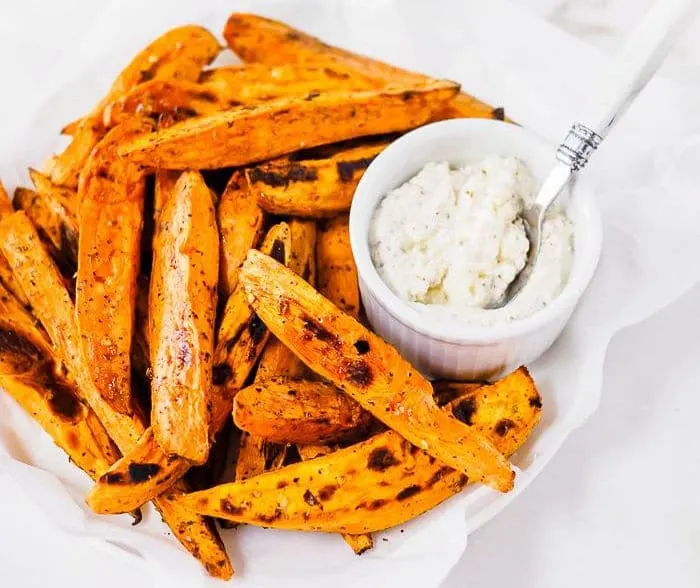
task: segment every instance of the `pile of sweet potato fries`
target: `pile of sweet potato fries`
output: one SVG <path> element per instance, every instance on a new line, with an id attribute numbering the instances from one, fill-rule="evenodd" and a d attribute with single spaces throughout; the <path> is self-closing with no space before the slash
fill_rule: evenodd
<path id="1" fill-rule="evenodd" d="M 373 546 L 370 533 L 409 521 L 475 481 L 510 491 L 514 475 L 507 458 L 526 441 L 539 418 L 542 399 L 524 367 L 494 384 L 428 382 L 389 345 L 363 326 L 355 267 L 349 245 L 347 214 L 357 182 L 373 158 L 398 134 L 432 121 L 455 117 L 504 117 L 502 113 L 461 92 L 458 84 L 412 73 L 333 47 L 281 23 L 251 14 L 232 14 L 223 35 L 242 65 L 206 69 L 223 48 L 211 33 L 197 25 L 168 30 L 134 58 L 91 112 L 62 129 L 71 142 L 40 171 L 29 170 L 34 189 L 17 188 L 12 204 L 4 191 L 0 198 L 0 384 L 94 482 L 86 501 L 96 513 L 132 513 L 151 500 L 181 544 L 216 577 L 229 578 L 234 572 L 213 520 L 289 529 L 340 533 L 358 555 Z"/>

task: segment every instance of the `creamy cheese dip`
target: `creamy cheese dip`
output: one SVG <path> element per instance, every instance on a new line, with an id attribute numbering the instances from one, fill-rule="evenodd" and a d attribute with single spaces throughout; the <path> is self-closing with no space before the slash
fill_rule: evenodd
<path id="1" fill-rule="evenodd" d="M 428 163 L 417 175 L 385 196 L 373 214 L 369 232 L 369 243 L 373 261 L 381 277 L 396 295 L 425 311 L 458 316 L 472 324 L 489 325 L 511 321 L 531 315 L 557 297 L 568 280 L 573 257 L 573 226 L 567 216 L 559 210 L 551 211 L 544 223 L 541 249 L 536 266 L 527 285 L 514 301 L 501 309 L 485 310 L 485 306 L 501 299 L 509 285 L 525 264 L 529 245 L 521 216 L 533 199 L 533 178 L 523 162 L 513 157 L 490 156 L 462 166 L 453 166 L 445 162 Z"/>

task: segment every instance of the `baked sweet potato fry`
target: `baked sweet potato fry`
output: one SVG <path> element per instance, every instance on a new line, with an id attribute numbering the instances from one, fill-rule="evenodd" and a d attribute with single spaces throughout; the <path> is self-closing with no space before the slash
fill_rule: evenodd
<path id="1" fill-rule="evenodd" d="M 147 167 L 171 169 L 195 168 L 202 169 L 241 166 L 286 154 L 304 147 L 311 147 L 358 137 L 411 129 L 427 122 L 457 95 L 459 85 L 448 81 L 437 81 L 430 84 L 390 88 L 381 90 L 349 93 L 332 93 L 306 97 L 281 99 L 253 107 L 237 108 L 228 111 L 184 121 L 166 129 L 142 136 L 124 144 L 119 153 Z"/>
<path id="2" fill-rule="evenodd" d="M 360 300 L 357 270 L 351 248 L 349 234 L 349 218 L 345 215 L 341 215 L 322 224 L 319 229 L 316 254 L 317 258 L 318 291 L 346 313 L 355 318 L 359 318 L 360 310 Z"/>
<path id="3" fill-rule="evenodd" d="M 242 268 L 240 279 L 257 314 L 270 330 L 314 371 L 350 395 L 377 418 L 437 459 L 478 481 L 501 491 L 507 491 L 512 488 L 515 475 L 508 462 L 486 438 L 462 425 L 454 418 L 439 410 L 432 399 L 432 387 L 396 350 L 336 307 L 293 273 L 271 258 L 251 250 Z"/>
<path id="4" fill-rule="evenodd" d="M 93 382 L 102 396 L 114 410 L 126 414 L 131 413 L 131 371 L 130 352 L 134 326 L 136 285 L 139 269 L 145 186 L 143 174 L 138 167 L 116 156 L 116 148 L 119 143 L 151 127 L 142 120 L 134 119 L 112 129 L 98 145 L 90 156 L 82 173 L 78 194 L 80 201 L 80 227 L 76 289 L 76 313 L 84 354 Z"/>
<path id="5" fill-rule="evenodd" d="M 275 472 L 270 472 L 245 481 L 221 485 L 211 489 L 184 496 L 182 502 L 201 513 L 243 523 L 277 528 L 316 531 L 363 533 L 381 530 L 401 524 L 423 513 L 458 492 L 471 481 L 463 472 L 454 470 L 404 439 L 394 431 L 388 431 L 324 457 L 291 465 Z M 539 419 L 540 411 L 539 395 L 526 370 L 519 370 L 492 386 L 486 386 L 474 392 L 477 398 L 468 429 L 488 439 L 499 452 L 509 456 L 524 443 Z"/>
<path id="6" fill-rule="evenodd" d="M 291 161 L 287 160 L 268 162 L 247 170 L 246 174 L 252 191 L 257 195 L 259 204 L 263 210 L 275 214 L 317 218 L 329 217 L 349 210 L 356 187 L 365 170 L 374 158 L 386 147 L 386 143 L 354 147 L 324 160 Z"/>
<path id="7" fill-rule="evenodd" d="M 224 296 L 229 296 L 234 290 L 238 281 L 238 272 L 248 250 L 256 246 L 260 238 L 264 221 L 264 214 L 258 205 L 255 196 L 251 191 L 243 171 L 237 169 L 232 175 L 219 201 L 217 209 L 217 218 L 220 234 L 220 272 L 219 285 L 221 292 Z"/>
<path id="8" fill-rule="evenodd" d="M 58 184 L 76 187 L 78 182 L 78 176 L 92 149 L 106 132 L 102 120 L 104 108 L 139 84 L 151 80 L 171 80 L 196 81 L 203 67 L 212 61 L 220 51 L 219 43 L 210 32 L 199 26 L 188 25 L 173 29 L 160 36 L 134 57 L 127 67 L 119 74 L 106 95 L 98 104 L 73 130 L 71 142 L 63 152 L 55 157 L 50 174 L 52 181 Z"/>
<path id="9" fill-rule="evenodd" d="M 248 304 L 243 288 L 239 286 L 227 301 L 222 321 L 217 334 L 217 344 L 214 355 L 213 386 L 209 418 L 210 438 L 213 439 L 222 428 L 231 413 L 235 394 L 243 386 L 255 364 L 269 335 L 266 328 Z M 138 444 L 134 444 L 131 450 L 123 452 L 124 456 L 112 469 L 100 478 L 88 495 L 88 503 L 95 512 L 106 514 L 127 512 L 167 490 L 187 468 L 177 459 L 171 458 L 156 442 L 151 432 L 147 431 Z M 261 249 L 265 252 L 271 253 L 288 263 L 290 245 L 289 228 L 284 222 L 270 228 Z M 150 475 L 139 479 L 130 479 L 128 484 L 122 482 L 124 472 L 128 473 L 131 469 L 154 465 L 159 467 L 150 467 Z M 114 484 L 110 476 L 112 472 L 116 474 Z"/>
<path id="10" fill-rule="evenodd" d="M 364 56 L 331 46 L 312 36 L 278 21 L 254 14 L 233 13 L 227 21 L 223 34 L 228 45 L 245 63 L 263 63 L 269 65 L 295 64 L 320 67 L 333 66 L 340 71 L 351 72 L 379 82 L 414 80 L 420 80 L 428 77 L 409 72 Z"/>
<path id="11" fill-rule="evenodd" d="M 166 451 L 200 464 L 206 461 L 210 446 L 208 406 L 210 402 L 219 263 L 219 240 L 212 195 L 199 172 L 187 171 L 180 176 L 170 198 L 165 201 L 156 231 L 149 301 L 151 363 L 153 372 L 151 425 L 156 441 Z"/>
<path id="12" fill-rule="evenodd" d="M 331 67 L 340 72 L 345 72 L 375 83 L 389 84 L 393 83 L 404 84 L 430 80 L 429 76 L 405 70 L 380 61 L 329 45 L 319 39 L 280 22 L 257 15 L 234 13 L 229 17 L 224 30 L 224 36 L 228 45 L 244 62 L 271 65 L 293 64 L 310 67 Z M 438 113 L 434 120 L 467 117 L 504 119 L 503 109 L 492 107 L 465 93 L 460 93 L 456 100 Z"/>
<path id="13" fill-rule="evenodd" d="M 244 431 L 241 437 L 234 479 L 240 480 L 281 467 L 287 454 L 289 447 L 286 443 L 278 444 L 264 438 Z M 315 281 L 315 254 L 316 228 L 314 222 L 292 219 L 289 223 L 291 247 L 289 262 L 290 269 L 311 283 Z M 254 382 L 259 382 L 268 377 L 277 375 L 292 377 L 300 377 L 305 373 L 306 367 L 293 353 L 274 337 L 270 337 L 260 358 Z"/>
<path id="14" fill-rule="evenodd" d="M 331 66 L 309 67 L 290 64 L 271 66 L 264 64 L 249 64 L 244 67 L 238 66 L 216 68 L 202 72 L 199 82 L 213 93 L 226 109 L 238 105 L 249 105 L 285 97 L 303 97 L 314 93 L 355 90 L 367 90 L 379 87 L 377 83 L 367 79 L 357 73 L 336 69 Z"/>
<path id="15" fill-rule="evenodd" d="M 118 457 L 117 451 L 90 409 L 82 403 L 75 385 L 62 370 L 61 362 L 55 355 L 45 334 L 36 324 L 35 320 L 8 291 L 0 286 L 0 385 L 45 431 L 76 465 L 94 479 L 105 471 Z"/>
<path id="16" fill-rule="evenodd" d="M 241 429 L 272 442 L 306 444 L 324 444 L 346 440 L 366 428 L 370 420 L 369 416 L 356 402 L 333 386 L 324 382 L 277 376 L 267 380 L 260 380 L 238 392 L 234 400 L 233 416 L 235 424 Z"/>
<path id="17" fill-rule="evenodd" d="M 0 248 L 5 255 L 30 303 L 35 314 L 46 330 L 56 351 L 75 378 L 81 394 L 122 453 L 127 454 L 135 448 L 144 430 L 144 426 L 138 414 L 126 415 L 114 411 L 95 388 L 80 352 L 80 338 L 72 302 L 61 280 L 59 272 L 43 248 L 36 232 L 23 212 L 17 212 L 0 220 Z M 171 503 L 185 489 L 178 487 L 172 489 L 166 499 L 155 498 L 154 504 L 161 512 L 166 523 L 192 555 L 204 564 L 211 573 L 225 579 L 231 577 L 233 572 L 228 557 L 215 532 L 205 519 L 182 507 Z M 165 464 L 173 468 L 178 467 L 178 458 L 170 459 L 163 455 L 163 464 L 151 463 L 146 479 Z M 130 478 L 114 482 L 127 485 L 135 482 Z M 143 470 L 137 479 L 143 481 Z"/>

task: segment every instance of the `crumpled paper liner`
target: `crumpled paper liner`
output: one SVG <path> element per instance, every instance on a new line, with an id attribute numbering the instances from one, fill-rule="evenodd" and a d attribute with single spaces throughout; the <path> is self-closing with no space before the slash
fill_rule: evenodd
<path id="1" fill-rule="evenodd" d="M 554 347 L 530 368 L 544 396 L 543 422 L 513 462 L 519 467 L 515 491 L 503 496 L 484 487 L 473 487 L 413 522 L 376 536 L 376 548 L 358 559 L 337 536 L 283 532 L 246 527 L 223 533 L 237 573 L 233 581 L 242 588 L 282 585 L 300 588 L 393 585 L 438 586 L 466 548 L 468 534 L 492 518 L 531 483 L 574 430 L 585 422 L 598 406 L 607 345 L 615 332 L 664 308 L 700 280 L 700 230 L 700 199 L 696 195 L 700 179 L 700 113 L 696 107 L 698 94 L 663 80 L 654 80 L 606 142 L 585 173 L 599 197 L 605 224 L 605 244 L 597 275 L 566 330 Z M 57 134 L 62 125 L 88 111 L 130 56 L 171 25 L 200 22 L 219 34 L 230 11 L 253 11 L 281 19 L 334 43 L 412 69 L 461 81 L 465 90 L 497 106 L 504 105 L 509 116 L 557 144 L 575 118 L 596 71 L 608 63 L 601 54 L 505 0 L 476 3 L 445 0 L 431 2 L 416 0 L 254 1 L 192 3 L 181 0 L 142 2 L 130 0 L 109 4 L 99 22 L 71 53 L 72 57 L 49 78 L 43 104 L 13 135 L 0 137 L 0 175 L 9 189 L 27 181 L 26 166 L 39 164 L 63 143 Z M 82 501 L 90 483 L 7 395 L 0 395 L 0 476 L 9 476 L 45 513 L 47 523 L 72 536 L 98 538 L 149 562 L 153 586 L 216 586 L 166 532 L 152 510 L 141 525 L 132 529 L 128 516 L 110 517 L 92 515 Z"/>

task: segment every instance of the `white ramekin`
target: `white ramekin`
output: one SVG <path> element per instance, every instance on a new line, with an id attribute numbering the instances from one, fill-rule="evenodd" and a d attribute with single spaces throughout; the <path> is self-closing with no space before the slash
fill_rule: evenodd
<path id="1" fill-rule="evenodd" d="M 357 188 L 350 213 L 350 240 L 358 271 L 361 297 L 368 319 L 377 333 L 400 350 L 403 356 L 427 376 L 455 379 L 494 379 L 520 365 L 527 365 L 546 351 L 561 333 L 593 276 L 599 259 L 602 241 L 601 218 L 593 195 L 582 180 L 576 183 L 567 205 L 567 212 L 574 224 L 574 260 L 570 279 L 558 298 L 530 317 L 491 327 L 477 327 L 455 321 L 438 321 L 428 313 L 422 313 L 397 297 L 382 280 L 372 262 L 368 242 L 369 225 L 374 210 L 384 195 L 410 178 L 429 161 L 459 162 L 492 154 L 519 156 L 529 167 L 537 181 L 542 179 L 554 161 L 554 149 L 531 132 L 515 125 L 498 121 L 474 119 L 456 119 L 431 124 L 408 133 L 390 145 L 369 166 Z"/>

